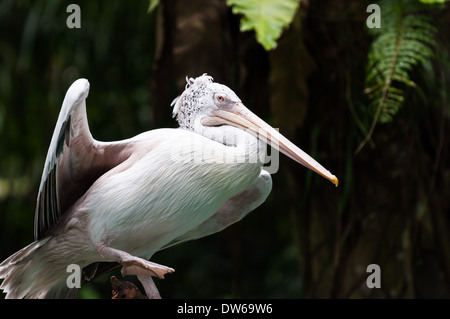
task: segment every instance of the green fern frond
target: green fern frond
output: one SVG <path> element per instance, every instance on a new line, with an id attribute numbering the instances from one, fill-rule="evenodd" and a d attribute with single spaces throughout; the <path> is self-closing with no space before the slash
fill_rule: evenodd
<path id="1" fill-rule="evenodd" d="M 366 92 L 370 101 L 369 108 L 374 117 L 373 127 L 376 123 L 389 123 L 403 105 L 404 99 L 404 87 L 415 87 L 415 83 L 410 79 L 410 73 L 419 63 L 427 61 L 433 57 L 433 47 L 435 43 L 436 30 L 431 19 L 423 10 L 423 6 L 415 0 L 386 0 L 379 3 L 381 9 L 382 25 L 380 29 L 371 29 L 371 33 L 375 36 L 369 52 L 366 77 Z"/>

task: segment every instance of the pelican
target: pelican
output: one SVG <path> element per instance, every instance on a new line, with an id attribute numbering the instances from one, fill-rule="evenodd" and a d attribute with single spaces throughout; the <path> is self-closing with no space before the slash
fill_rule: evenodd
<path id="1" fill-rule="evenodd" d="M 37 199 L 34 228 L 35 241 L 0 263 L 1 288 L 8 298 L 76 298 L 79 287 L 68 287 L 68 265 L 76 265 L 82 269 L 82 283 L 88 281 L 115 267 L 121 266 L 122 275 L 136 275 L 141 282 L 149 298 L 161 298 L 152 277 L 163 278 L 166 274 L 174 272 L 173 268 L 152 262 L 150 258 L 158 251 L 183 242 L 203 237 L 220 231 L 238 221 L 265 201 L 272 187 L 271 175 L 263 168 L 265 147 L 269 143 L 282 153 L 337 185 L 338 179 L 307 154 L 250 111 L 230 88 L 213 81 L 212 77 L 205 74 L 196 78 L 189 78 L 184 92 L 172 103 L 173 113 L 181 127 L 173 129 L 155 129 L 121 141 L 101 142 L 93 139 L 89 129 L 86 112 L 86 100 L 90 86 L 87 79 L 79 79 L 72 84 L 66 93 L 47 154 Z"/>

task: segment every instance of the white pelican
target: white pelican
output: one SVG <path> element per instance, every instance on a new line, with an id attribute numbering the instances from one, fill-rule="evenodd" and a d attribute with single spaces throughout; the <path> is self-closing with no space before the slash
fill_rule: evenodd
<path id="1" fill-rule="evenodd" d="M 4 278 L 1 287 L 7 298 L 63 298 L 76 296 L 78 291 L 67 284 L 68 266 L 74 264 L 82 268 L 83 283 L 120 264 L 122 275 L 137 275 L 150 299 L 160 297 L 151 276 L 162 278 L 167 273 L 174 272 L 172 268 L 148 261 L 154 253 L 169 246 L 215 233 L 238 221 L 265 200 L 272 187 L 271 175 L 265 170 L 260 156 L 265 150 L 265 143 L 273 143 L 282 153 L 338 185 L 338 179 L 304 152 L 247 109 L 235 93 L 226 86 L 214 82 L 209 75 L 188 79 L 185 91 L 174 102 L 173 113 L 180 125 L 180 129 L 155 129 L 125 140 L 116 142 L 100 142 L 93 139 L 89 130 L 86 113 L 86 101 L 90 83 L 85 79 L 76 80 L 67 91 L 55 128 L 46 159 L 38 195 L 35 217 L 35 241 L 0 263 L 0 278 Z"/>

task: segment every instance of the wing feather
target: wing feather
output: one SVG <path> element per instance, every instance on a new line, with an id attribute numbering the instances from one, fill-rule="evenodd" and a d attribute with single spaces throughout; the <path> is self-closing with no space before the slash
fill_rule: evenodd
<path id="1" fill-rule="evenodd" d="M 101 175 L 122 162 L 131 154 L 132 148 L 127 141 L 108 143 L 101 143 L 94 140 L 89 130 L 86 113 L 86 101 L 89 91 L 89 82 L 85 79 L 79 79 L 72 84 L 66 93 L 47 154 L 38 194 L 35 215 L 34 233 L 36 241 L 46 237 L 57 223 L 68 208 L 78 200 Z"/>
<path id="2" fill-rule="evenodd" d="M 267 171 L 262 170 L 260 175 L 255 180 L 247 189 L 231 198 L 227 200 L 219 210 L 214 215 L 194 229 L 175 239 L 163 247 L 162 246 L 161 250 L 189 241 L 208 236 L 221 231 L 233 224 L 239 221 L 252 211 L 262 204 L 266 199 L 272 188 L 272 180 L 270 175 Z"/>
<path id="3" fill-rule="evenodd" d="M 57 184 L 58 167 L 57 163 L 63 153 L 64 147 L 64 143 L 68 146 L 70 142 L 71 116 L 75 113 L 82 121 L 83 117 L 87 121 L 85 111 L 85 103 L 89 90 L 89 82 L 85 79 L 79 79 L 73 83 L 66 93 L 47 154 L 38 194 L 35 216 L 35 227 L 34 231 L 36 240 L 42 239 L 53 225 L 57 223 L 61 214 L 59 206 Z M 91 137 L 89 142 L 93 141 L 86 124 L 87 132 L 83 132 L 85 137 Z"/>

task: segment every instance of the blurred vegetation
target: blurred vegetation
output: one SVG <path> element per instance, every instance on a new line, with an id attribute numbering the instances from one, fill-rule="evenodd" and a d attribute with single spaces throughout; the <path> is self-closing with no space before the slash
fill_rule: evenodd
<path id="1" fill-rule="evenodd" d="M 160 1 L 149 11 L 149 1 L 25 1 L 1 0 L 0 8 L 0 261 L 32 241 L 35 201 L 47 149 L 65 92 L 72 82 L 79 77 L 87 77 L 92 85 L 86 106 L 92 135 L 99 140 L 125 139 L 148 129 L 177 126 L 171 115 L 170 103 L 184 88 L 186 75 L 191 77 L 206 73 L 235 90 L 245 104 L 338 176 L 341 182 L 338 188 L 285 157 L 280 158 L 280 171 L 273 175 L 273 191 L 265 203 L 242 221 L 218 234 L 166 250 L 155 255 L 153 261 L 174 267 L 177 272 L 156 283 L 165 298 L 227 297 L 240 298 L 450 298 L 450 33 L 450 11 L 448 2 L 409 0 L 372 1 L 346 0 L 301 1 L 289 27 L 284 29 L 275 49 L 266 51 L 253 32 L 242 32 L 240 10 L 230 8 L 225 0 Z M 108 275 L 84 286 L 80 298 L 108 298 L 112 295 Z M 373 263 L 381 266 L 381 289 L 368 289 L 365 284 L 367 266 Z M 68 3 L 78 3 L 81 9 L 81 29 L 66 28 Z M 377 2 L 381 8 L 381 29 L 368 29 L 366 7 Z M 388 91 L 395 95 L 386 117 L 377 114 Z M 403 47 L 406 31 L 398 25 L 406 20 L 413 30 L 412 41 Z M 227 1 L 232 4 L 246 1 Z"/>

